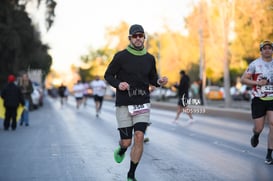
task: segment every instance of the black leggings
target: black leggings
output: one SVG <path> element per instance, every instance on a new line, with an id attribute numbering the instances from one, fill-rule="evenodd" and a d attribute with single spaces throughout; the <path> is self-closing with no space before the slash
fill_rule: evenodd
<path id="1" fill-rule="evenodd" d="M 12 123 L 11 125 L 12 129 L 15 129 L 17 124 L 16 120 L 17 114 L 17 108 L 11 107 L 6 107 L 6 109 L 4 121 L 4 128 L 7 129 L 10 127 L 10 122 L 12 119 Z"/>

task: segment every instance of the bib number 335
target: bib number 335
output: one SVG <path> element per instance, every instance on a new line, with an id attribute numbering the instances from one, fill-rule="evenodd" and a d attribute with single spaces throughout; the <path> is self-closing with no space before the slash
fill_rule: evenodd
<path id="1" fill-rule="evenodd" d="M 129 105 L 128 108 L 129 113 L 134 116 L 135 115 L 142 114 L 150 111 L 148 110 L 150 109 L 148 105 L 149 104 L 142 104 L 140 105 Z"/>

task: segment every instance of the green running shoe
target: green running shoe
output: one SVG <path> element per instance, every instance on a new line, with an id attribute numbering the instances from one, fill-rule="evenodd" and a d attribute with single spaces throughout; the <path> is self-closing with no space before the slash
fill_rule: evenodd
<path id="1" fill-rule="evenodd" d="M 114 158 L 117 163 L 121 163 L 123 160 L 125 156 L 125 153 L 121 155 L 118 154 L 120 150 L 120 145 L 114 152 Z"/>
<path id="2" fill-rule="evenodd" d="M 129 178 L 127 178 L 127 181 L 138 181 L 134 178 L 135 179 Z"/>
<path id="3" fill-rule="evenodd" d="M 144 139 L 144 143 L 149 142 L 149 138 L 147 137 L 145 138 Z"/>

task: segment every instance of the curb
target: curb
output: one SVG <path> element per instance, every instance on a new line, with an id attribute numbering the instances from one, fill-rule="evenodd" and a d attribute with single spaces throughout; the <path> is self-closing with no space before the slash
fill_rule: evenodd
<path id="1" fill-rule="evenodd" d="M 223 117 L 240 120 L 243 121 L 252 121 L 251 115 L 251 111 L 250 110 L 246 110 L 230 108 L 225 108 L 206 106 L 189 106 L 189 108 L 192 108 L 191 111 L 194 115 L 194 113 L 199 114 L 205 114 L 210 116 Z M 175 113 L 177 109 L 177 105 L 176 104 L 161 102 L 151 102 L 151 106 L 155 108 L 166 110 L 175 111 Z"/>
<path id="2" fill-rule="evenodd" d="M 189 106 L 189 108 L 192 108 L 192 113 L 195 114 L 203 114 L 217 117 L 234 119 L 242 121 L 252 121 L 251 112 L 252 111 L 238 108 L 225 108 L 209 106 Z M 177 108 L 177 103 L 164 102 L 160 102 L 151 100 L 151 107 L 153 107 L 159 109 L 172 111 L 176 112 Z M 107 98 L 104 100 L 111 101 L 115 102 L 115 99 L 111 98 Z"/>

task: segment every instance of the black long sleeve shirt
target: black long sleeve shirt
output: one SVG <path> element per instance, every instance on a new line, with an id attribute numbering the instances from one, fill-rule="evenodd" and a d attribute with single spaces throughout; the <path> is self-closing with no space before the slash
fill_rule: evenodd
<path id="1" fill-rule="evenodd" d="M 104 77 L 107 82 L 112 86 L 116 88 L 116 106 L 137 105 L 146 103 L 150 103 L 149 85 L 153 85 L 157 87 L 159 86 L 158 82 L 157 84 L 158 76 L 156 69 L 156 64 L 154 56 L 148 53 L 141 55 L 137 55 L 130 52 L 126 49 L 121 51 L 115 54 L 105 73 Z M 120 82 L 127 82 L 130 86 L 130 90 L 123 91 L 119 90 L 118 85 L 119 87 Z"/>
<path id="2" fill-rule="evenodd" d="M 8 83 L 4 88 L 1 93 L 1 97 L 3 98 L 4 102 L 4 106 L 7 108 L 17 108 L 21 102 L 22 106 L 23 104 L 24 106 L 25 102 L 23 98 L 23 96 L 19 87 L 13 83 Z"/>
<path id="3" fill-rule="evenodd" d="M 190 84 L 190 80 L 189 76 L 185 75 L 184 74 L 180 80 L 180 83 L 178 87 L 178 94 L 180 99 L 182 96 L 185 96 L 185 98 L 188 98 Z"/>

